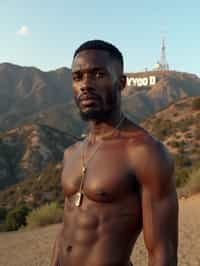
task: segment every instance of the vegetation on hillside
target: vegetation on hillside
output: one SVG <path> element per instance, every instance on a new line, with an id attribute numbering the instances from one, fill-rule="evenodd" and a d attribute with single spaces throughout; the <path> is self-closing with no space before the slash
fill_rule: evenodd
<path id="1" fill-rule="evenodd" d="M 190 98 L 184 99 L 172 105 L 165 110 L 158 113 L 154 116 L 143 123 L 143 126 L 148 130 L 156 137 L 165 143 L 165 144 L 174 157 L 175 161 L 175 172 L 177 187 L 183 187 L 190 182 L 191 176 L 191 172 L 193 173 L 198 167 L 200 163 L 200 97 Z M 200 182 L 200 175 L 199 177 L 199 184 Z"/>
<path id="2" fill-rule="evenodd" d="M 39 176 L 34 176 L 28 177 L 23 181 L 17 184 L 12 186 L 5 190 L 0 192 L 0 207 L 2 208 L 11 209 L 16 207 L 18 203 L 25 202 L 31 209 L 36 208 L 55 199 L 63 207 L 64 197 L 63 192 L 61 188 L 61 183 L 60 178 L 61 174 L 61 170 L 62 165 L 55 162 L 49 162 L 45 169 L 43 170 Z"/>
<path id="3" fill-rule="evenodd" d="M 0 231 L 16 230 L 22 226 L 29 224 L 41 225 L 60 221 L 64 204 L 64 197 L 61 185 L 61 179 L 62 163 L 53 160 L 48 162 L 39 174 L 35 172 L 22 181 L 0 192 Z M 173 155 L 175 160 L 175 173 L 177 186 L 188 195 L 192 193 L 200 192 L 200 97 L 196 97 L 191 99 L 185 99 L 172 105 L 169 109 L 164 110 L 146 121 L 142 126 L 163 142 L 168 148 Z M 5 145 L 0 144 L 7 156 L 16 160 L 16 156 L 13 156 L 11 149 L 5 150 Z M 50 139 L 50 131 L 46 129 L 44 132 L 46 137 Z M 56 143 L 55 139 L 51 144 L 52 151 Z M 51 201 L 56 203 L 51 205 Z"/>

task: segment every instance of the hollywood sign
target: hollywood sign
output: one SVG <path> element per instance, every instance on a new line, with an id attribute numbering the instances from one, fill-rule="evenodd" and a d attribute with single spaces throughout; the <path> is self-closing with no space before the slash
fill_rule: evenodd
<path id="1" fill-rule="evenodd" d="M 156 77 L 154 76 L 151 76 L 147 77 L 141 77 L 143 78 L 136 77 L 138 78 L 134 77 L 127 77 L 127 86 L 141 87 L 146 86 L 151 86 L 156 84 Z"/>

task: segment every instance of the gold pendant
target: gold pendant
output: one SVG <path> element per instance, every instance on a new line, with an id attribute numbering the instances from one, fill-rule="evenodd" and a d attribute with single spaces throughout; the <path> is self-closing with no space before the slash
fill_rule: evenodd
<path id="1" fill-rule="evenodd" d="M 84 176 L 86 174 L 87 168 L 84 166 L 82 166 L 82 175 Z"/>
<path id="2" fill-rule="evenodd" d="M 83 193 L 79 192 L 78 191 L 75 195 L 75 206 L 79 207 L 81 205 L 83 196 Z"/>

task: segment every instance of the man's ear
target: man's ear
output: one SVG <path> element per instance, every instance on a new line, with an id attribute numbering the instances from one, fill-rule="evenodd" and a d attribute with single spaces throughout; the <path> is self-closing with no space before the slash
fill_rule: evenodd
<path id="1" fill-rule="evenodd" d="M 120 89 L 121 91 L 125 88 L 126 84 L 126 79 L 127 79 L 125 75 L 121 75 L 120 80 Z"/>

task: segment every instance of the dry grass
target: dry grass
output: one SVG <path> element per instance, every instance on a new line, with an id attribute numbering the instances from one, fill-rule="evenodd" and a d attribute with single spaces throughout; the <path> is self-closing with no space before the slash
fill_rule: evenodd
<path id="1" fill-rule="evenodd" d="M 0 266 L 48 266 L 50 261 L 52 247 L 59 225 L 53 225 L 43 228 L 26 231 L 5 233 L 0 233 Z M 186 199 L 181 199 L 180 201 L 179 236 L 179 266 L 200 266 L 200 214 L 199 210 L 200 202 L 200 194 Z M 142 237 L 138 241 L 132 257 L 135 266 L 147 266 L 147 258 Z"/>
<path id="2" fill-rule="evenodd" d="M 53 202 L 45 204 L 44 205 L 38 208 L 33 210 L 26 218 L 27 224 L 27 228 L 35 228 L 45 226 L 50 224 L 54 224 L 58 223 L 62 221 L 63 214 L 63 210 L 60 208 L 56 202 Z"/>

